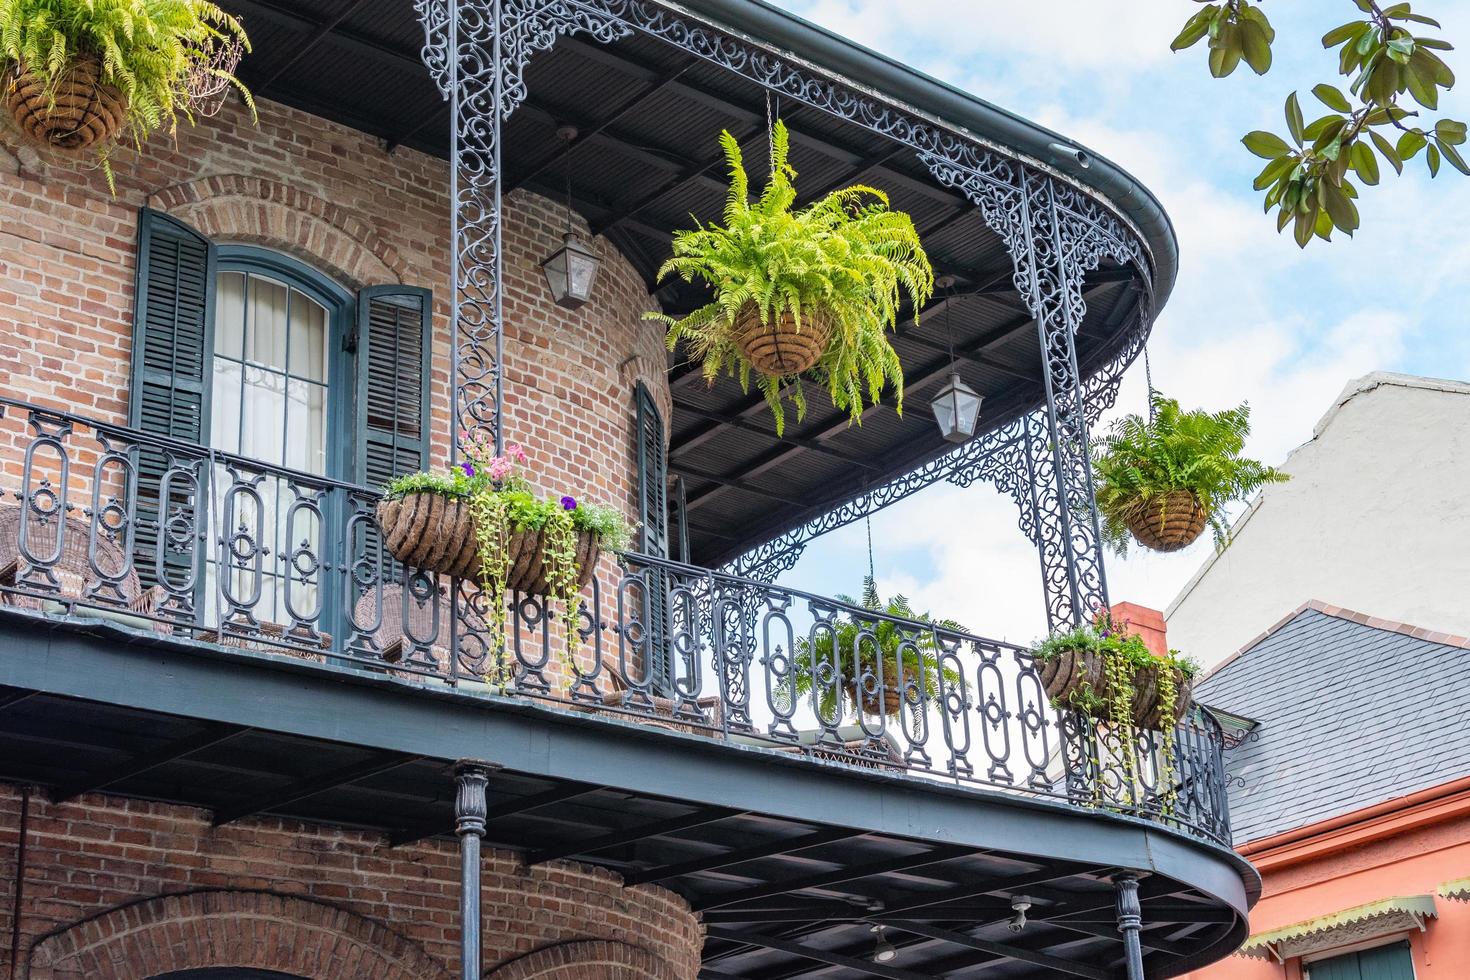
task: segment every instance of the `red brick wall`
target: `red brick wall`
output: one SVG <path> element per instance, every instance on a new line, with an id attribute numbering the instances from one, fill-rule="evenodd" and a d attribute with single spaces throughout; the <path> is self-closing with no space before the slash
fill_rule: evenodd
<path id="1" fill-rule="evenodd" d="M 271 819 L 245 821 L 213 829 L 201 810 L 92 795 L 59 806 L 31 796 L 17 977 L 36 979 L 138 980 L 171 970 L 230 965 L 280 970 L 312 978 L 445 978 L 458 975 L 458 857 L 454 843 L 432 841 L 390 849 L 381 836 Z M 503 967 L 505 980 L 528 980 L 555 975 L 646 980 L 692 980 L 697 973 L 702 929 L 682 899 L 656 886 L 623 887 L 615 874 L 562 862 L 526 869 L 510 853 L 486 851 L 483 873 L 485 975 Z M 15 786 L 0 785 L 0 976 L 8 976 L 21 795 Z"/>
<path id="2" fill-rule="evenodd" d="M 442 463 L 448 432 L 450 350 L 447 167 L 443 162 L 409 150 L 384 151 L 377 139 L 273 103 L 262 103 L 258 125 L 236 106 L 179 133 L 177 144 L 157 137 L 140 154 L 125 148 L 114 155 L 119 195 L 113 199 L 96 167 L 45 150 L 36 153 L 0 122 L 0 389 L 12 396 L 121 423 L 127 415 L 137 214 L 144 204 L 168 212 L 221 241 L 248 242 L 286 251 L 352 287 L 395 281 L 435 289 L 435 463 Z M 632 387 L 640 376 L 668 404 L 661 329 L 640 316 L 653 305 L 635 271 L 604 239 L 594 243 L 604 263 L 593 301 L 577 312 L 564 311 L 551 302 L 539 265 L 561 242 L 566 212 L 552 202 L 520 191 L 508 198 L 505 222 L 505 424 L 508 437 L 526 444 L 546 492 L 566 491 L 631 509 L 634 479 Z M 15 419 L 0 423 L 0 450 L 14 441 L 22 425 Z M 3 472 L 15 473 L 14 452 L 3 454 Z"/>
<path id="3" fill-rule="evenodd" d="M 262 103 L 257 125 L 237 106 L 180 133 L 176 144 L 160 136 L 139 153 L 124 148 L 114 156 L 119 195 L 110 197 L 101 174 L 88 163 L 27 147 L 0 122 L 0 390 L 9 396 L 118 423 L 127 419 L 138 213 L 144 205 L 168 212 L 218 241 L 263 245 L 291 254 L 352 288 L 389 281 L 429 287 L 435 291 L 432 464 L 447 465 L 451 379 L 447 167 L 442 161 L 405 149 L 386 153 L 377 139 L 273 103 Z M 504 226 L 504 422 L 507 441 L 520 442 L 532 457 L 533 480 L 543 492 L 621 506 L 632 522 L 637 520 L 634 383 L 643 379 L 670 415 L 662 329 L 641 317 L 654 306 L 635 270 L 607 241 L 594 241 L 603 265 L 592 301 L 574 313 L 552 303 L 539 263 L 560 246 L 567 219 L 559 204 L 520 191 L 508 197 Z M 0 421 L 0 481 L 10 490 L 21 482 L 21 447 L 31 436 L 24 419 L 13 413 Z M 96 444 L 73 439 L 83 450 L 73 457 L 69 501 L 84 506 L 91 491 L 85 480 Z M 606 558 L 599 566 L 605 595 L 613 595 L 617 572 Z M 31 483 L 56 474 L 55 460 L 45 453 Z"/>

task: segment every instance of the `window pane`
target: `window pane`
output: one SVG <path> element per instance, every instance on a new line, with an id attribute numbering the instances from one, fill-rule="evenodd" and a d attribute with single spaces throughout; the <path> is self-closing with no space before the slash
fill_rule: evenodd
<path id="1" fill-rule="evenodd" d="M 326 412 L 326 388 L 320 385 L 292 379 L 287 382 L 290 397 L 287 409 L 289 425 L 283 460 L 285 466 L 312 473 L 325 474 Z"/>
<path id="2" fill-rule="evenodd" d="M 239 452 L 239 440 L 241 399 L 241 364 L 217 356 L 213 362 L 211 398 L 211 443 L 213 447 L 228 452 Z"/>
<path id="3" fill-rule="evenodd" d="M 247 365 L 244 376 L 243 418 L 239 452 L 250 458 L 278 464 L 283 462 L 283 441 L 285 437 L 285 419 L 284 376 Z"/>
<path id="4" fill-rule="evenodd" d="M 290 373 L 294 376 L 322 382 L 327 382 L 326 363 L 326 311 L 322 306 L 300 292 L 292 291 L 290 315 Z"/>
<path id="5" fill-rule="evenodd" d="M 247 359 L 280 370 L 286 370 L 288 298 L 289 290 L 283 284 L 252 275 L 249 280 Z"/>
<path id="6" fill-rule="evenodd" d="M 215 353 L 238 359 L 243 357 L 244 348 L 245 288 L 246 276 L 242 273 L 227 272 L 218 277 L 215 334 Z"/>

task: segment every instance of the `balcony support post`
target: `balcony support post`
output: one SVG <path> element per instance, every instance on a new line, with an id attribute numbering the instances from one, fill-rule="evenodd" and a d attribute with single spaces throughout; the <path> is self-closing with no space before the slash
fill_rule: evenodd
<path id="1" fill-rule="evenodd" d="M 486 830 L 487 808 L 486 790 L 490 768 L 481 762 L 462 761 L 455 768 L 456 796 L 455 805 L 456 833 L 460 840 L 461 872 L 461 980 L 481 980 L 481 842 Z"/>
<path id="2" fill-rule="evenodd" d="M 1137 235 L 1083 192 L 1060 177 L 1018 163 L 985 171 L 931 151 L 920 155 L 938 180 L 965 193 L 980 209 L 987 223 L 1003 237 L 1014 264 L 1013 282 L 1036 324 L 1043 365 L 1045 404 L 1018 422 L 1010 443 L 1021 451 L 994 454 L 983 473 L 1012 495 L 1021 509 L 1021 525 L 1040 551 L 1049 626 L 1054 630 L 1082 624 L 1108 602 L 1102 551 L 1102 539 L 1090 464 L 1089 425 L 1113 402 L 1123 367 L 1137 354 L 1147 324 L 1127 333 L 1135 340 L 1111 354 L 1114 361 L 1084 384 L 1074 339 L 1086 316 L 1085 277 L 1106 259 L 1136 266 L 1147 278 L 1148 263 Z"/>
<path id="3" fill-rule="evenodd" d="M 1140 934 L 1142 925 L 1141 906 L 1138 893 L 1139 883 L 1136 875 L 1124 874 L 1114 878 L 1118 927 L 1123 939 L 1127 980 L 1144 980 L 1144 972 Z"/>

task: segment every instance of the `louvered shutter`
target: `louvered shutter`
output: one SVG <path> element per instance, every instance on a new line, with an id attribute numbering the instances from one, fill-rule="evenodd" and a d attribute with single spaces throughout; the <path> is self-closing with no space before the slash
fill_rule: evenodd
<path id="1" fill-rule="evenodd" d="M 640 550 L 647 556 L 669 558 L 668 502 L 667 497 L 667 454 L 662 416 L 647 387 L 640 381 L 635 390 L 637 443 L 639 518 L 641 523 Z M 673 580 L 666 570 L 655 567 L 648 569 L 647 579 L 649 591 L 648 649 L 650 676 L 655 691 L 667 695 L 672 692 L 674 673 L 670 643 L 670 588 Z"/>
<path id="2" fill-rule="evenodd" d="M 215 247 L 190 227 L 160 212 L 145 209 L 140 213 L 130 401 L 130 424 L 140 430 L 202 446 L 208 441 L 209 401 L 208 395 L 216 264 Z M 175 490 L 170 501 L 160 503 L 161 482 L 169 462 L 161 451 L 144 446 L 138 453 L 137 522 L 134 528 L 136 570 L 147 586 L 157 583 L 159 519 L 176 516 L 192 521 L 195 499 L 177 488 L 188 485 L 182 480 L 169 481 Z M 196 556 L 166 547 L 161 557 L 164 573 L 175 585 L 187 584 L 191 567 L 197 568 Z"/>
<path id="3" fill-rule="evenodd" d="M 366 288 L 359 294 L 357 366 L 357 480 L 376 489 L 395 477 L 425 469 L 428 464 L 429 430 L 429 386 L 432 297 L 427 289 L 391 285 Z"/>
<path id="4" fill-rule="evenodd" d="M 668 507 L 667 498 L 667 458 L 662 417 L 647 387 L 640 381 L 636 388 L 636 409 L 638 448 L 639 498 L 639 518 L 642 526 L 640 546 L 643 554 L 665 558 L 669 557 Z"/>

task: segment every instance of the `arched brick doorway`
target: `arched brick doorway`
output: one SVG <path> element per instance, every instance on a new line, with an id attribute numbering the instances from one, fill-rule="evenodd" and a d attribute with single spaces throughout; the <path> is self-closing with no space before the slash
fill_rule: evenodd
<path id="1" fill-rule="evenodd" d="M 410 940 L 374 921 L 336 907 L 298 897 L 247 891 L 204 891 L 155 898 L 113 909 L 40 939 L 32 948 L 28 980 L 342 980 L 346 977 L 369 976 L 377 980 L 451 980 L 447 971 Z"/>

